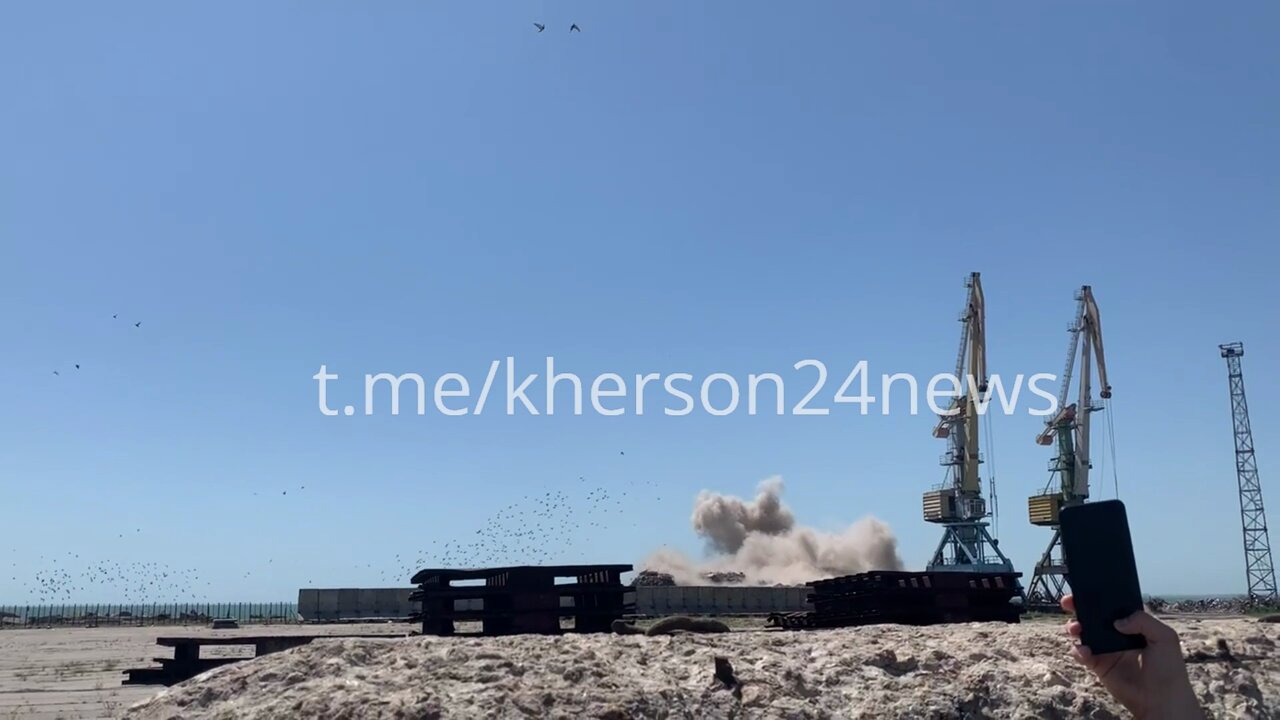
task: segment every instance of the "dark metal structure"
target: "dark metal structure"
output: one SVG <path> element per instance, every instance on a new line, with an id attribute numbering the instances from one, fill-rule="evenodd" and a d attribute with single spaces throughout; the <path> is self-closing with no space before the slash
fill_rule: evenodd
<path id="1" fill-rule="evenodd" d="M 953 571 L 925 572 L 877 571 L 813 582 L 809 600 L 814 608 L 812 612 L 772 615 L 770 623 L 787 629 L 808 629 L 842 627 L 887 623 L 914 625 L 993 621 L 1016 623 L 1020 621 L 1022 606 L 1011 601 L 1020 597 L 1019 573 L 968 573 Z"/>
<path id="2" fill-rule="evenodd" d="M 1248 592 L 1250 600 L 1274 601 L 1278 598 L 1260 482 L 1256 462 L 1241 365 L 1244 352 L 1242 342 L 1219 345 L 1221 354 L 1227 362 L 1235 448 Z"/>
<path id="3" fill-rule="evenodd" d="M 480 635 L 557 634 L 564 632 L 609 632 L 613 622 L 634 611 L 634 590 L 622 584 L 621 574 L 633 570 L 632 565 L 608 565 L 521 566 L 474 569 L 424 569 L 413 576 L 411 582 L 420 587 L 409 599 L 421 603 L 422 633 L 433 635 L 452 635 L 459 632 L 454 622 L 479 621 Z M 564 627 L 563 619 L 572 619 L 572 627 Z"/>
<path id="4" fill-rule="evenodd" d="M 247 636 L 159 637 L 156 641 L 157 645 L 174 649 L 172 658 L 153 658 L 161 666 L 125 670 L 126 678 L 121 684 L 128 685 L 159 685 L 172 686 L 216 667 L 246 660 L 308 644 L 318 637 L 331 639 L 348 638 L 396 638 L 402 636 L 387 634 L 374 635 L 293 635 Z M 203 646 L 253 646 L 254 656 L 202 658 L 200 652 Z"/>

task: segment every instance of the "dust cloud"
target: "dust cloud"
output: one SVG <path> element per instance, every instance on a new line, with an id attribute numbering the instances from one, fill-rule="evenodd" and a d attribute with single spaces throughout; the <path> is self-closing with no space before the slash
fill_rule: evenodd
<path id="1" fill-rule="evenodd" d="M 709 575 L 717 574 L 750 585 L 801 584 L 818 579 L 875 570 L 900 570 L 904 566 L 897 550 L 897 541 L 889 527 L 874 517 L 866 516 L 840 532 L 830 533 L 796 524 L 795 516 L 782 500 L 783 481 L 777 475 L 760 482 L 755 499 L 750 500 L 703 490 L 696 499 L 691 520 L 694 531 L 706 542 L 708 558 L 697 561 L 668 548 L 656 551 L 640 566 L 648 570 L 671 575 L 678 585 L 704 585 Z"/>

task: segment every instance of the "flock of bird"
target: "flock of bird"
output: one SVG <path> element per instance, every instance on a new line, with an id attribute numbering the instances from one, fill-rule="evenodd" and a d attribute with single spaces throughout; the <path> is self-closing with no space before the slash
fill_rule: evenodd
<path id="1" fill-rule="evenodd" d="M 63 555 L 40 555 L 37 559 L 40 567 L 26 584 L 26 604 L 68 605 L 107 599 L 114 603 L 137 604 L 203 602 L 220 593 L 211 580 L 202 577 L 196 568 L 176 568 L 160 562 L 122 562 L 115 560 L 93 560 L 69 550 Z M 18 567 L 29 564 L 29 558 L 22 558 L 23 562 L 11 560 L 8 575 L 11 582 L 20 584 Z M 142 528 L 133 528 L 132 532 L 122 531 L 117 533 L 117 539 L 142 534 Z M 252 571 L 244 571 L 239 575 L 243 578 L 252 577 Z M 280 490 L 282 496 L 288 496 L 288 490 Z M 18 598 L 4 598 L 6 604 Z M 267 558 L 266 564 L 273 565 L 273 559 Z M 16 556 L 18 548 L 10 548 Z M 297 490 L 307 490 L 303 484 Z"/>
<path id="2" fill-rule="evenodd" d="M 558 489 L 523 496 L 520 500 L 503 506 L 484 520 L 480 527 L 462 538 L 435 542 L 426 550 L 415 555 L 396 554 L 393 565 L 380 572 L 379 581 L 390 586 L 403 585 L 419 570 L 430 567 L 463 568 L 572 563 L 580 548 L 612 529 L 638 527 L 635 508 L 644 490 L 651 490 L 657 485 L 651 480 L 627 490 L 593 486 L 580 476 L 574 490 Z M 360 569 L 368 570 L 375 567 L 371 564 Z"/>
<path id="3" fill-rule="evenodd" d="M 375 573 L 384 587 L 406 586 L 417 571 L 431 567 L 471 568 L 516 565 L 573 563 L 581 549 L 611 530 L 638 527 L 635 506 L 655 497 L 656 483 L 651 479 L 624 489 L 601 486 L 582 476 L 560 488 L 531 493 L 494 511 L 474 530 L 457 539 L 436 541 L 418 553 L 390 553 L 383 562 L 362 562 L 353 569 L 369 581 Z M 202 602 L 221 592 L 195 568 L 177 568 L 158 562 L 91 561 L 71 551 L 62 556 L 39 556 L 41 569 L 27 585 L 27 600 L 43 604 L 72 604 L 107 599 L 133 604 Z M 323 583 L 352 583 L 336 573 L 337 577 L 322 579 Z M 118 532 L 118 539 L 141 533 L 143 528 L 133 528 L 133 532 Z M 275 576 L 273 561 L 268 557 L 266 572 Z M 307 586 L 315 587 L 314 579 L 307 579 Z M 242 570 L 245 579 L 254 573 Z"/>
<path id="4" fill-rule="evenodd" d="M 643 490 L 656 486 L 652 480 L 629 491 L 589 485 L 585 476 L 579 476 L 572 492 L 565 489 L 548 490 L 540 494 L 526 495 L 491 514 L 478 529 L 461 539 L 432 543 L 431 548 L 415 555 L 394 554 L 394 562 L 358 565 L 357 570 L 380 570 L 380 580 L 389 586 L 404 585 L 418 571 L 427 567 L 475 567 L 570 562 L 572 551 L 611 528 L 638 526 L 633 512 L 629 512 Z M 81 565 L 79 555 L 69 551 L 66 556 L 40 557 L 42 568 L 28 585 L 28 598 L 41 603 L 70 603 L 108 597 L 139 604 L 192 601 L 207 597 L 215 588 L 193 568 L 174 568 L 158 562 L 135 562 L 99 561 Z M 137 320 L 132 327 L 140 330 L 142 322 Z M 581 32 L 575 23 L 570 32 Z M 279 491 L 282 496 L 288 496 L 288 489 Z M 117 537 L 123 539 L 127 532 L 119 532 Z M 541 33 L 546 27 L 535 24 Z"/>
<path id="5" fill-rule="evenodd" d="M 536 27 L 538 34 L 544 32 L 546 28 L 545 24 L 536 22 L 532 24 Z M 581 32 L 580 27 L 575 23 L 570 26 L 570 32 Z"/>
<path id="6" fill-rule="evenodd" d="M 132 324 L 135 329 L 140 329 L 142 323 L 141 321 L 137 321 Z M 51 372 L 56 376 L 60 376 L 61 374 L 60 370 L 55 369 Z M 72 364 L 77 371 L 81 369 L 81 364 L 77 363 Z M 118 320 L 118 313 L 112 315 L 112 320 Z"/>
<path id="7" fill-rule="evenodd" d="M 29 588 L 29 598 L 41 603 L 70 603 L 101 598 L 110 598 L 130 603 L 175 602 L 189 600 L 202 596 L 210 590 L 210 582 L 202 579 L 195 568 L 175 568 L 158 562 L 135 562 L 99 561 L 82 568 L 73 567 L 80 555 L 69 551 L 65 556 L 39 557 L 43 569 L 35 573 L 33 585 Z"/>

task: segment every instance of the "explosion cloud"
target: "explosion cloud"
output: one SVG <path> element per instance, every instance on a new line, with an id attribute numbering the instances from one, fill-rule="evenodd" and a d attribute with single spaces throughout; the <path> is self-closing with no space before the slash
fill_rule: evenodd
<path id="1" fill-rule="evenodd" d="M 899 570 L 904 566 L 897 550 L 897 541 L 889 527 L 874 517 L 864 517 L 840 532 L 828 533 L 797 524 L 793 512 L 782 502 L 783 481 L 775 476 L 760 482 L 755 499 L 750 500 L 704 490 L 697 496 L 691 519 L 694 531 L 706 542 L 708 553 L 706 561 L 698 562 L 668 548 L 655 552 L 643 565 L 644 569 L 671 574 L 678 584 L 703 584 L 707 573 L 741 573 L 746 584 L 802 584 L 813 580 L 880 569 Z"/>

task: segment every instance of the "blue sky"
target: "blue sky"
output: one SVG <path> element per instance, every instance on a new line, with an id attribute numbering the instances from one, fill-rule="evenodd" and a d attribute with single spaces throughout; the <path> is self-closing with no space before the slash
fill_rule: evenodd
<path id="1" fill-rule="evenodd" d="M 552 559 L 637 562 L 663 542 L 697 554 L 688 512 L 699 489 L 749 494 L 760 479 L 781 474 L 801 522 L 833 531 L 868 513 L 891 524 L 909 566 L 923 566 L 941 533 L 920 519 L 920 492 L 943 479 L 930 415 L 836 412 L 827 417 L 728 416 L 324 417 L 317 411 L 314 372 L 464 372 L 478 385 L 491 359 L 510 355 L 583 373 L 780 372 L 807 389 L 793 362 L 818 357 L 838 375 L 865 358 L 872 372 L 946 372 L 953 363 L 965 274 L 981 270 L 988 300 L 989 370 L 1003 374 L 1061 371 L 1075 287 L 1091 283 L 1101 308 L 1111 378 L 1120 494 L 1129 506 L 1145 591 L 1164 593 L 1243 592 L 1244 579 L 1225 372 L 1216 344 L 1242 339 L 1259 463 L 1273 514 L 1280 499 L 1280 390 L 1276 386 L 1280 201 L 1280 48 L 1274 41 L 1280 8 L 1262 1 L 1212 9 L 1198 3 L 602 3 L 542 0 L 503 3 L 297 2 L 6 4 L 0 11 L 0 390 L 0 603 L 29 601 L 33 579 L 109 563 L 199 570 L 194 599 L 289 599 L 300 586 L 377 585 L 430 543 L 470 538 L 499 509 L 532 494 L 628 491 L 629 515 L 555 539 Z M 1041 421 L 1026 414 L 993 420 L 1002 545 L 1028 578 L 1049 534 L 1025 522 L 1025 497 L 1044 486 L 1050 451 L 1033 443 Z"/>

